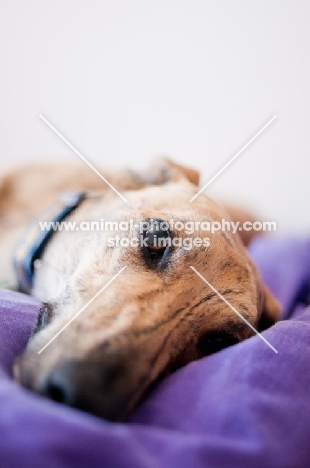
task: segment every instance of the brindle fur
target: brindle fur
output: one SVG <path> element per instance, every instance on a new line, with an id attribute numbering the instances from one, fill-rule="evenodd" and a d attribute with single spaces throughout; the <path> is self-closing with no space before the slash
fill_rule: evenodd
<path id="1" fill-rule="evenodd" d="M 207 233 L 211 243 L 209 248 L 199 247 L 188 250 L 174 248 L 165 269 L 151 268 L 139 248 L 108 248 L 106 239 L 117 232 L 71 232 L 59 231 L 52 238 L 44 252 L 42 266 L 37 272 L 32 294 L 44 302 L 34 331 L 25 352 L 17 359 L 14 368 L 15 378 L 23 385 L 39 393 L 44 393 L 45 382 L 57 369 L 61 369 L 61 375 L 71 382 L 80 397 L 66 403 L 111 420 L 122 419 L 132 410 L 152 383 L 159 378 L 192 361 L 201 357 L 201 340 L 213 333 L 225 332 L 239 340 L 250 338 L 252 330 L 189 268 L 191 264 L 255 327 L 270 325 L 276 321 L 279 313 L 279 306 L 262 282 L 255 266 L 247 254 L 240 236 L 227 232 Z M 63 190 L 88 190 L 94 195 L 86 200 L 67 218 L 71 221 L 104 220 L 123 221 L 132 218 L 138 223 L 144 218 L 152 218 L 197 221 L 229 219 L 226 208 L 202 194 L 189 204 L 189 200 L 197 191 L 198 175 L 196 171 L 173 163 L 166 159 L 159 159 L 151 170 L 138 174 L 128 170 L 104 175 L 128 199 L 126 204 L 95 174 L 83 166 L 30 166 L 16 170 L 0 179 L 0 207 L 2 276 L 14 281 L 14 275 L 10 265 L 11 252 L 26 223 Z M 127 267 L 117 279 L 40 354 L 38 352 L 123 266 Z M 249 219 L 247 214 L 235 208 L 229 208 L 234 220 Z M 181 237 L 206 237 L 206 232 L 200 231 L 189 234 L 178 232 Z M 243 240 L 246 244 L 254 233 L 247 234 Z"/>

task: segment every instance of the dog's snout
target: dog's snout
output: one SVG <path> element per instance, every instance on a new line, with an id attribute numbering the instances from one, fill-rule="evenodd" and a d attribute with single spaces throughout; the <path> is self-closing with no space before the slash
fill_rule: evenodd
<path id="1" fill-rule="evenodd" d="M 116 391 L 114 384 L 117 379 L 118 374 L 115 369 L 105 369 L 102 364 L 95 362 L 82 361 L 67 361 L 59 365 L 51 372 L 45 378 L 39 389 L 40 394 L 56 402 L 85 411 L 92 413 L 110 420 L 115 420 L 119 418 L 123 410 L 123 395 Z"/>
<path id="2" fill-rule="evenodd" d="M 85 381 L 82 376 L 82 372 L 80 372 L 78 368 L 71 363 L 66 363 L 66 365 L 59 366 L 48 375 L 43 382 L 39 391 L 44 396 L 57 402 L 71 406 L 75 406 L 78 398 L 78 394 L 77 390 L 79 389 L 80 397 L 86 391 L 82 389 Z"/>

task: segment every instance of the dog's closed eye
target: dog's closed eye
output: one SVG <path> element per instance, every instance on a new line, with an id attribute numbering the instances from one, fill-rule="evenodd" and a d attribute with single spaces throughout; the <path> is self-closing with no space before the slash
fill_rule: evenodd
<path id="1" fill-rule="evenodd" d="M 32 332 L 32 336 L 47 326 L 50 322 L 53 316 L 53 309 L 50 303 L 46 302 L 47 303 L 43 303 L 41 308 L 40 309 L 39 314 L 37 318 L 37 321 L 34 328 Z"/>
<path id="2" fill-rule="evenodd" d="M 240 340 L 236 336 L 229 334 L 225 332 L 209 332 L 200 338 L 197 344 L 198 351 L 201 356 L 207 356 L 211 354 L 215 353 L 223 349 L 238 343 Z"/>

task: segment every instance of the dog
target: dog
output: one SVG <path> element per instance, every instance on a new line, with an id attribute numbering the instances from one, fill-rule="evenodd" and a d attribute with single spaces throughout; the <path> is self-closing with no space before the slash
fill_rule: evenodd
<path id="1" fill-rule="evenodd" d="M 208 232 L 207 242 L 185 249 L 183 244 L 174 246 L 167 240 L 178 236 L 181 240 L 198 237 L 206 240 L 206 232 L 199 227 L 203 221 L 219 221 L 231 218 L 226 208 L 203 194 L 188 202 L 198 192 L 199 172 L 164 159 L 156 160 L 150 169 L 140 173 L 128 170 L 104 174 L 106 178 L 128 202 L 121 198 L 93 172 L 84 166 L 38 165 L 23 167 L 3 176 L 0 180 L 0 215 L 1 231 L 0 248 L 3 278 L 18 287 L 16 273 L 11 264 L 11 256 L 27 223 L 63 191 L 83 191 L 82 201 L 67 215 L 66 221 L 78 223 L 102 219 L 119 223 L 132 220 L 136 226 L 143 222 L 149 223 L 146 233 L 135 227 L 125 233 L 130 240 L 136 235 L 144 239 L 144 245 L 126 246 L 111 244 L 111 232 L 94 232 L 57 230 L 49 239 L 40 255 L 29 292 L 43 302 L 37 321 L 26 349 L 14 364 L 14 377 L 21 385 L 50 399 L 113 421 L 125 419 L 153 384 L 186 364 L 251 337 L 254 333 L 190 267 L 194 267 L 253 327 L 262 330 L 276 322 L 279 316 L 279 304 L 263 283 L 245 248 L 254 233 Z M 170 220 L 196 223 L 197 231 L 191 234 L 160 229 L 161 223 Z M 248 218 L 247 214 L 235 208 L 229 208 L 233 220 Z M 154 228 L 163 242 L 161 247 L 154 244 Z M 124 232 L 115 227 L 113 237 L 124 238 Z M 108 283 L 104 291 L 96 295 Z"/>

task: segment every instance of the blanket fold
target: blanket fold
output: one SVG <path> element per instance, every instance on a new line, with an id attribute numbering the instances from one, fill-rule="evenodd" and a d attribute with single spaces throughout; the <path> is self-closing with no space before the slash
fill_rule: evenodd
<path id="1" fill-rule="evenodd" d="M 1 290 L 0 298 L 0 468 L 7 468 L 43 466 L 47 468 L 111 467 L 210 468 L 259 468 L 278 467 L 305 468 L 310 466 L 310 306 L 310 239 L 285 238 L 281 239 L 257 238 L 250 247 L 250 253 L 257 264 L 264 280 L 283 306 L 282 320 L 264 332 L 264 336 L 278 350 L 277 355 L 257 336 L 199 361 L 193 362 L 159 383 L 125 423 L 110 423 L 95 417 L 47 400 L 20 387 L 11 379 L 13 360 L 25 346 L 36 318 L 40 304 L 29 296 Z"/>

